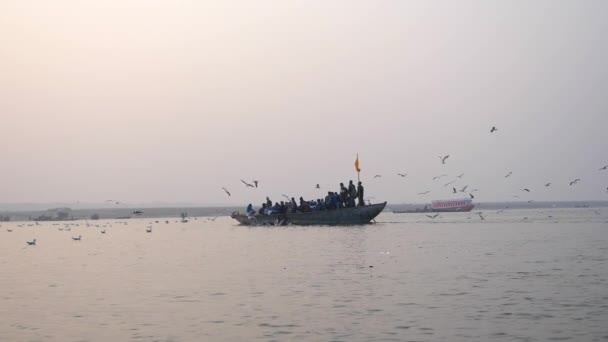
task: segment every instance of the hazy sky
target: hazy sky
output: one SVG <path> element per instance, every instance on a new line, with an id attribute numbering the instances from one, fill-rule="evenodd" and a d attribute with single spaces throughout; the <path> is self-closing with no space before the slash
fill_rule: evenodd
<path id="1" fill-rule="evenodd" d="M 0 1 L 0 156 L 2 160 L 0 202 L 103 201 L 110 198 L 126 201 L 175 201 L 205 204 L 259 204 L 267 195 L 276 200 L 283 194 L 312 198 L 357 176 L 352 163 L 359 152 L 366 195 L 394 203 L 421 202 L 457 196 L 445 184 L 461 173 L 466 174 L 453 185 L 477 188 L 476 201 L 511 200 L 577 200 L 608 199 L 608 171 L 597 171 L 608 162 L 608 1 L 592 1 L 181 1 L 119 0 L 93 1 L 5 1 Z M 260 181 L 260 189 L 245 188 L 240 179 Z M 570 179 L 581 178 L 581 183 L 569 187 Z M 230 198 L 220 189 L 223 185 L 233 193 Z M 438 156 L 450 154 L 443 166 Z M 396 172 L 409 173 L 406 178 L 397 177 Z M 416 193 L 428 190 L 432 192 L 424 197 Z M 449 175 L 433 182 L 432 176 Z M 324 191 L 313 189 L 318 182 Z M 495 125 L 499 132 L 488 132 Z"/>

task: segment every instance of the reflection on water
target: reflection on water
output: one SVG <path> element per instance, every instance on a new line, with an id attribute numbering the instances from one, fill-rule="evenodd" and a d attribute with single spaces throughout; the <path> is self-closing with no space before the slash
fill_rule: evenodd
<path id="1" fill-rule="evenodd" d="M 355 227 L 242 227 L 223 216 L 214 221 L 200 219 L 182 223 L 157 219 L 131 220 L 126 224 L 113 221 L 98 221 L 99 227 L 87 227 L 81 222 L 71 222 L 67 232 L 62 224 L 45 223 L 40 226 L 17 223 L 2 223 L 0 230 L 0 341 L 164 341 L 241 340 L 384 341 L 566 340 L 585 341 L 608 339 L 608 209 L 546 209 L 534 210 L 483 211 L 484 221 L 475 213 L 442 214 L 434 220 L 423 214 L 382 214 L 375 225 Z M 35 247 L 25 245 L 34 238 L 38 239 Z M 73 241 L 70 237 L 82 235 L 82 241 Z M 152 224 L 152 234 L 144 231 Z"/>

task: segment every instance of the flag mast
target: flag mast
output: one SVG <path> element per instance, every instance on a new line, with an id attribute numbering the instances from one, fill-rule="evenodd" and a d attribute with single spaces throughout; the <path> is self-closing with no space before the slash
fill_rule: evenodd
<path id="1" fill-rule="evenodd" d="M 359 163 L 358 152 L 357 155 L 355 163 L 355 168 L 357 172 L 358 178 L 358 182 L 360 182 L 360 172 L 361 170 L 359 166 Z"/>

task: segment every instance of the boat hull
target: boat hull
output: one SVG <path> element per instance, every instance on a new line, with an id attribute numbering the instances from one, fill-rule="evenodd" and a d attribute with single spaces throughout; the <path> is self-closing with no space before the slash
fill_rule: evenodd
<path id="1" fill-rule="evenodd" d="M 348 208 L 302 213 L 292 213 L 269 215 L 260 215 L 251 217 L 237 212 L 233 213 L 231 217 L 244 225 L 285 225 L 289 224 L 294 225 L 356 225 L 367 224 L 383 211 L 386 205 L 386 201 L 384 203 Z"/>

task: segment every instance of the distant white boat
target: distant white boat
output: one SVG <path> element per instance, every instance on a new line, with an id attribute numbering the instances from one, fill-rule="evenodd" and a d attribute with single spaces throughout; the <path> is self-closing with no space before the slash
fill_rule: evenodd
<path id="1" fill-rule="evenodd" d="M 435 200 L 431 202 L 431 206 L 428 211 L 437 212 L 467 212 L 472 210 L 476 206 L 472 203 L 472 199 L 464 198 L 465 199 L 445 200 Z"/>

